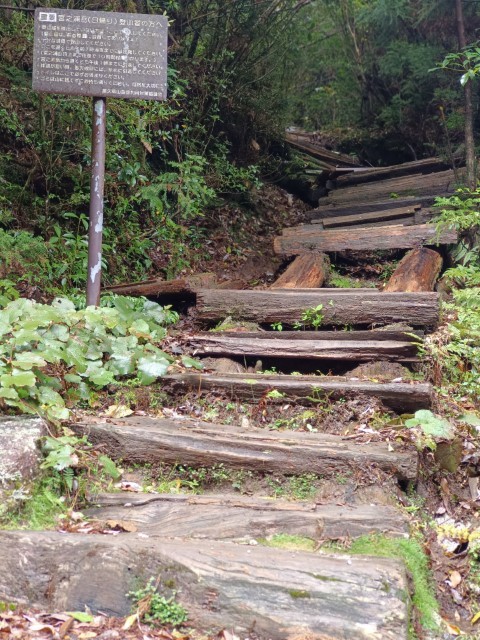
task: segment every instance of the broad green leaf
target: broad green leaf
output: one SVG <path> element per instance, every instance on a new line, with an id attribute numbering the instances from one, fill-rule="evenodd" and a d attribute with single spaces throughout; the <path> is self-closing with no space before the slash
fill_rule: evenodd
<path id="1" fill-rule="evenodd" d="M 94 370 L 89 374 L 88 379 L 94 384 L 101 387 L 105 386 L 114 382 L 115 378 L 112 372 L 102 368 Z"/>
<path id="2" fill-rule="evenodd" d="M 1 388 L 0 386 L 0 398 L 5 399 L 15 400 L 18 399 L 18 395 L 17 391 L 13 388 Z"/>
<path id="3" fill-rule="evenodd" d="M 138 360 L 137 368 L 140 380 L 145 385 L 155 381 L 159 377 L 163 376 L 167 372 L 170 362 L 162 356 L 151 354 L 153 355 L 142 357 Z"/>
<path id="4" fill-rule="evenodd" d="M 106 474 L 115 480 L 119 479 L 121 476 L 121 474 L 114 462 L 106 455 L 102 455 L 98 459 L 104 470 Z"/>
<path id="5" fill-rule="evenodd" d="M 44 358 L 37 354 L 32 352 L 21 352 L 16 354 L 15 359 L 12 363 L 12 366 L 24 370 L 29 370 L 35 367 L 44 367 L 47 363 Z"/>
<path id="6" fill-rule="evenodd" d="M 471 426 L 480 427 L 480 417 L 473 413 L 468 413 L 460 416 L 459 416 L 458 420 L 465 423 L 470 425 Z"/>
<path id="7" fill-rule="evenodd" d="M 79 384 L 82 380 L 83 379 L 79 376 L 75 374 L 67 374 L 64 376 L 64 380 L 69 383 L 74 384 Z"/>
<path id="8" fill-rule="evenodd" d="M 150 338 L 151 334 L 149 326 L 147 322 L 143 320 L 135 320 L 132 324 L 129 329 L 129 333 L 136 336 L 140 338 Z"/>
<path id="9" fill-rule="evenodd" d="M 134 373 L 135 369 L 135 358 L 133 353 L 129 353 L 122 356 L 113 354 L 110 359 L 106 365 L 106 368 L 113 373 L 118 376 L 123 376 L 128 375 Z"/>
<path id="10" fill-rule="evenodd" d="M 54 421 L 64 421 L 70 419 L 70 411 L 66 407 L 56 406 L 47 406 L 45 410 L 48 418 Z"/>
<path id="11" fill-rule="evenodd" d="M 183 365 L 188 368 L 194 368 L 198 370 L 203 370 L 204 367 L 203 363 L 198 360 L 195 359 L 188 356 L 182 356 L 181 359 Z"/>
<path id="12" fill-rule="evenodd" d="M 36 381 L 36 377 L 34 373 L 30 371 L 22 371 L 13 369 L 11 375 L 7 374 L 0 376 L 0 384 L 5 387 L 30 387 L 35 385 Z"/>
<path id="13" fill-rule="evenodd" d="M 64 401 L 60 394 L 54 390 L 50 387 L 46 386 L 40 386 L 38 390 L 38 399 L 41 404 L 46 405 L 50 405 L 60 407 L 64 407 Z"/>

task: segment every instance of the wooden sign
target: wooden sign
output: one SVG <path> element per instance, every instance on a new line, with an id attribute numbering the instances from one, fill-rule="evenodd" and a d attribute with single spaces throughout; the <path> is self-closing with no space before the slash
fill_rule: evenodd
<path id="1" fill-rule="evenodd" d="M 152 100 L 162 100 L 166 99 L 167 73 L 167 48 L 168 20 L 166 16 L 57 9 L 35 9 L 33 80 L 33 89 L 41 92 L 100 97 L 130 98 Z"/>

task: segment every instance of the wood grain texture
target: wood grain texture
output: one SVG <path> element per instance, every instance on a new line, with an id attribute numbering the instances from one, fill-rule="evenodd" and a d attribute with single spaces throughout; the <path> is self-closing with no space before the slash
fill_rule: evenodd
<path id="1" fill-rule="evenodd" d="M 414 217 L 415 212 L 421 208 L 417 205 L 387 210 L 356 214 L 352 215 L 340 216 L 333 218 L 327 218 L 322 221 L 323 227 L 326 229 L 340 227 L 346 227 L 354 225 L 366 224 L 376 222 L 391 221 L 391 220 Z"/>
<path id="2" fill-rule="evenodd" d="M 75 432 L 88 435 L 93 445 L 101 446 L 103 451 L 113 458 L 130 462 L 179 464 L 196 467 L 207 467 L 220 464 L 237 469 L 248 469 L 260 473 L 273 472 L 285 475 L 301 475 L 305 473 L 313 473 L 326 476 L 360 467 L 371 465 L 393 474 L 401 480 L 413 481 L 417 475 L 418 457 L 416 451 L 389 451 L 387 443 L 356 444 L 333 435 L 296 432 L 280 433 L 254 428 L 247 429 L 237 426 L 212 424 L 199 421 L 131 417 L 121 420 L 71 425 Z"/>
<path id="3" fill-rule="evenodd" d="M 405 337 L 394 340 L 381 339 L 376 341 L 373 335 L 354 340 L 355 332 L 352 338 L 342 339 L 341 332 L 328 332 L 328 337 L 324 338 L 323 332 L 308 332 L 310 339 L 297 339 L 295 332 L 290 332 L 285 336 L 282 330 L 281 337 L 270 337 L 268 333 L 262 333 L 259 337 L 257 333 L 249 334 L 239 333 L 234 336 L 224 336 L 218 333 L 198 334 L 193 336 L 189 341 L 195 350 L 194 355 L 236 356 L 251 356 L 292 359 L 321 360 L 342 360 L 365 361 L 377 359 L 392 361 L 405 361 L 412 362 L 418 360 L 418 349 L 411 339 Z"/>
<path id="4" fill-rule="evenodd" d="M 411 251 L 401 260 L 384 289 L 385 292 L 411 292 L 432 291 L 434 287 L 442 268 L 443 262 L 442 256 L 436 251 L 426 248 L 419 248 Z"/>
<path id="5" fill-rule="evenodd" d="M 198 291 L 196 312 L 199 319 L 211 321 L 221 320 L 229 316 L 258 323 L 269 324 L 279 322 L 290 324 L 300 321 L 305 310 L 323 305 L 321 312 L 324 318 L 322 326 L 343 325 L 384 325 L 399 322 L 406 322 L 412 326 L 434 326 L 439 320 L 439 297 L 437 293 L 383 293 L 370 289 L 358 289 L 354 291 L 347 291 L 339 289 L 334 293 L 323 289 L 284 292 L 280 290 L 261 291 L 257 290 L 244 291 L 232 290 L 217 291 L 205 289 Z"/>
<path id="6" fill-rule="evenodd" d="M 173 583 L 179 602 L 188 610 L 188 625 L 215 635 L 225 628 L 243 638 L 250 636 L 253 627 L 259 640 L 308 637 L 317 640 L 406 640 L 408 623 L 406 595 L 408 588 L 405 569 L 399 560 L 358 556 L 317 554 L 209 541 L 168 540 L 157 537 L 140 539 L 133 534 L 111 536 L 68 534 L 53 532 L 21 532 L 1 531 L 0 536 L 0 595 L 5 602 L 25 602 L 48 610 L 84 611 L 86 606 L 95 613 L 100 611 L 113 616 L 125 616 L 131 613 L 131 601 L 125 594 L 147 583 L 152 576 L 157 581 L 160 593 L 170 595 Z"/>
<path id="7" fill-rule="evenodd" d="M 438 232 L 435 225 L 424 224 L 412 226 L 394 226 L 352 229 L 316 230 L 317 224 L 307 228 L 298 228 L 295 234 L 291 229 L 288 235 L 277 236 L 274 240 L 274 249 L 277 254 L 286 255 L 298 255 L 309 251 L 334 252 L 349 250 L 383 250 L 388 249 L 411 248 L 425 244 L 432 245 L 456 243 L 459 234 L 454 230 L 445 230 Z"/>
<path id="8" fill-rule="evenodd" d="M 360 171 L 337 178 L 337 185 L 340 187 L 349 186 L 405 176 L 410 176 L 422 173 L 444 171 L 450 168 L 441 158 L 427 158 L 423 159 L 385 167 L 375 167 L 363 169 Z"/>
<path id="9" fill-rule="evenodd" d="M 354 538 L 376 532 L 396 536 L 402 536 L 409 532 L 407 521 L 397 508 L 391 506 L 366 504 L 358 505 L 348 505 L 330 504 L 322 505 L 300 502 L 284 502 L 267 498 L 217 495 L 199 496 L 172 494 L 140 494 L 128 495 L 116 493 L 97 496 L 93 501 L 95 505 L 86 511 L 86 516 L 103 521 L 118 520 L 133 522 L 141 532 L 166 537 L 187 537 L 193 539 L 228 540 L 258 539 L 281 533 L 308 537 L 314 540 L 332 540 L 342 538 Z"/>
<path id="10" fill-rule="evenodd" d="M 287 268 L 271 286 L 272 289 L 277 288 L 320 288 L 328 278 L 329 272 L 330 262 L 328 258 L 325 254 L 317 253 L 308 253 L 296 257 Z"/>
<path id="11" fill-rule="evenodd" d="M 367 213 L 403 207 L 411 207 L 417 205 L 421 206 L 423 210 L 427 209 L 430 212 L 436 196 L 432 195 L 426 196 L 407 196 L 402 198 L 394 199 L 388 197 L 379 202 L 354 202 L 350 204 L 342 205 L 330 202 L 328 198 L 324 198 L 320 199 L 318 207 L 306 213 L 305 216 L 313 224 L 326 218 L 348 215 L 354 215 L 362 213 Z M 436 194 L 439 195 L 448 195 L 446 194 Z"/>
<path id="12" fill-rule="evenodd" d="M 214 390 L 227 394 L 231 397 L 245 401 L 256 402 L 271 390 L 275 389 L 284 394 L 286 399 L 295 400 L 304 404 L 316 404 L 317 399 L 326 398 L 333 400 L 360 394 L 365 396 L 378 398 L 388 407 L 400 412 L 415 412 L 418 408 L 431 408 L 433 393 L 431 384 L 418 382 L 401 382 L 391 383 L 373 382 L 369 380 L 353 380 L 345 377 L 269 375 L 263 374 L 211 374 L 189 373 L 168 375 L 162 380 L 165 387 L 177 392 L 189 390 L 207 393 Z"/>

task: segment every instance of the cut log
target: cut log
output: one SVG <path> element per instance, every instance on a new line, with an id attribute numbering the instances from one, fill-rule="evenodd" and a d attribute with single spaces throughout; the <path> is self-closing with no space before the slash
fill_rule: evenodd
<path id="1" fill-rule="evenodd" d="M 439 321 L 439 295 L 433 292 L 421 293 L 383 293 L 370 289 L 358 289 L 354 291 L 347 291 L 340 289 L 334 294 L 327 290 L 318 289 L 301 291 L 291 290 L 285 292 L 278 290 L 260 291 L 256 290 L 238 291 L 227 290 L 220 292 L 213 290 L 200 290 L 197 294 L 196 316 L 202 320 L 217 321 L 229 316 L 239 319 L 268 324 L 279 322 L 290 324 L 300 322 L 305 310 L 322 305 L 323 326 L 340 325 L 378 325 L 405 322 L 414 327 L 433 326 Z"/>
<path id="2" fill-rule="evenodd" d="M 296 257 L 283 274 L 272 284 L 270 288 L 320 288 L 328 278 L 329 268 L 330 263 L 328 258 L 325 254 L 313 253 L 305 253 L 304 255 Z"/>
<path id="3" fill-rule="evenodd" d="M 280 433 L 254 428 L 245 428 L 229 425 L 219 425 L 197 421 L 131 417 L 127 419 L 106 423 L 88 423 L 71 425 L 75 432 L 88 435 L 90 441 L 100 447 L 111 457 L 133 463 L 153 463 L 179 464 L 196 467 L 207 467 L 220 464 L 237 469 L 248 469 L 260 473 L 278 473 L 284 475 L 299 475 L 311 473 L 327 476 L 357 468 L 364 469 L 368 466 L 376 467 L 394 475 L 401 480 L 412 481 L 416 479 L 418 460 L 417 451 L 389 451 L 387 443 L 356 444 L 334 435 L 297 432 Z"/>
<path id="4" fill-rule="evenodd" d="M 176 599 L 188 612 L 188 626 L 216 635 L 226 628 L 242 638 L 251 637 L 252 629 L 260 640 L 308 637 L 320 640 L 406 640 L 408 623 L 407 593 L 408 586 L 404 567 L 399 560 L 361 556 L 317 554 L 211 541 L 166 540 L 161 538 L 140 539 L 132 534 L 113 536 L 66 534 L 54 532 L 21 532 L 1 531 L 0 536 L 0 597 L 7 602 L 23 602 L 49 610 L 102 612 L 112 616 L 127 616 L 133 604 L 126 594 L 136 590 L 153 578 L 160 593 L 168 598 L 173 591 L 177 592 Z"/>
<path id="5" fill-rule="evenodd" d="M 445 229 L 439 232 L 435 225 L 424 224 L 406 227 L 402 226 L 390 226 L 378 228 L 317 230 L 318 225 L 312 225 L 305 228 L 290 229 L 287 235 L 277 236 L 274 240 L 274 249 L 277 254 L 286 255 L 298 255 L 309 251 L 336 252 L 350 250 L 354 251 L 367 250 L 379 250 L 413 248 L 422 244 L 434 245 L 455 243 L 458 239 L 458 232 L 453 229 Z"/>
<path id="6" fill-rule="evenodd" d="M 408 292 L 431 291 L 433 290 L 443 264 L 442 256 L 436 251 L 426 248 L 419 248 L 411 251 L 403 258 L 392 275 L 384 290 L 386 292 L 398 292 L 403 291 Z"/>
<path id="7" fill-rule="evenodd" d="M 418 342 L 404 336 L 396 340 L 374 339 L 380 332 L 361 332 L 362 337 L 356 340 L 354 331 L 346 340 L 342 338 L 342 332 L 307 332 L 311 339 L 297 338 L 299 332 L 282 332 L 280 337 L 266 332 L 259 335 L 254 333 L 238 334 L 231 336 L 210 333 L 194 335 L 189 341 L 195 350 L 194 355 L 203 355 L 278 358 L 316 360 L 342 360 L 367 361 L 380 358 L 384 360 L 412 362 L 418 360 Z"/>
<path id="8" fill-rule="evenodd" d="M 362 505 L 314 504 L 274 501 L 268 498 L 216 495 L 200 496 L 163 494 L 149 495 L 124 495 L 117 493 L 98 496 L 92 500 L 96 506 L 87 510 L 86 515 L 101 521 L 112 520 L 133 522 L 139 531 L 164 537 L 186 537 L 194 539 L 229 540 L 258 539 L 281 533 L 308 537 L 314 540 L 332 540 L 342 538 L 355 538 L 375 532 L 398 536 L 408 534 L 408 524 L 397 508 L 391 506 L 366 504 Z"/>
<path id="9" fill-rule="evenodd" d="M 153 279 L 141 282 L 129 283 L 105 287 L 103 291 L 119 295 L 134 296 L 155 296 L 188 293 L 193 293 L 197 288 L 211 287 L 215 286 L 216 281 L 216 277 L 214 273 L 203 273 L 190 276 L 185 278 L 166 281 L 160 278 Z"/>
<path id="10" fill-rule="evenodd" d="M 414 412 L 422 408 L 429 409 L 432 404 L 433 389 L 429 383 L 411 382 L 380 383 L 367 380 L 350 379 L 346 377 L 320 376 L 291 376 L 285 375 L 245 374 L 212 375 L 196 373 L 169 375 L 162 379 L 165 388 L 180 393 L 189 390 L 204 394 L 213 391 L 222 392 L 233 398 L 249 402 L 257 402 L 273 389 L 285 394 L 282 398 L 299 401 L 303 404 L 315 404 L 322 399 L 329 399 L 333 401 L 354 395 L 363 395 L 380 399 L 384 405 L 400 413 Z"/>
<path id="11" fill-rule="evenodd" d="M 328 150 L 323 147 L 307 136 L 302 136 L 292 133 L 286 133 L 286 141 L 293 147 L 323 162 L 328 163 L 329 168 L 334 169 L 338 166 L 354 167 L 358 167 L 359 165 L 358 161 L 350 156 L 334 151 Z"/>

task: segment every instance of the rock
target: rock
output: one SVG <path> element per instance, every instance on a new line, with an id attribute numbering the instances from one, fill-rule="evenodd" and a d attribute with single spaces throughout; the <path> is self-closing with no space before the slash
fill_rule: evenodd
<path id="1" fill-rule="evenodd" d="M 246 368 L 239 363 L 231 359 L 227 358 L 205 358 L 201 360 L 204 365 L 205 369 L 213 370 L 218 373 L 246 373 Z"/>
<path id="2" fill-rule="evenodd" d="M 361 378 L 374 379 L 384 381 L 389 381 L 398 379 L 402 379 L 406 380 L 411 379 L 412 375 L 409 369 L 397 362 L 380 361 L 361 364 L 346 374 L 346 378 Z"/>
<path id="3" fill-rule="evenodd" d="M 39 439 L 47 433 L 46 423 L 42 419 L 23 416 L 13 417 L 0 417 L 0 490 L 9 488 L 15 483 L 33 479 L 38 474 L 41 455 L 38 445 Z"/>

